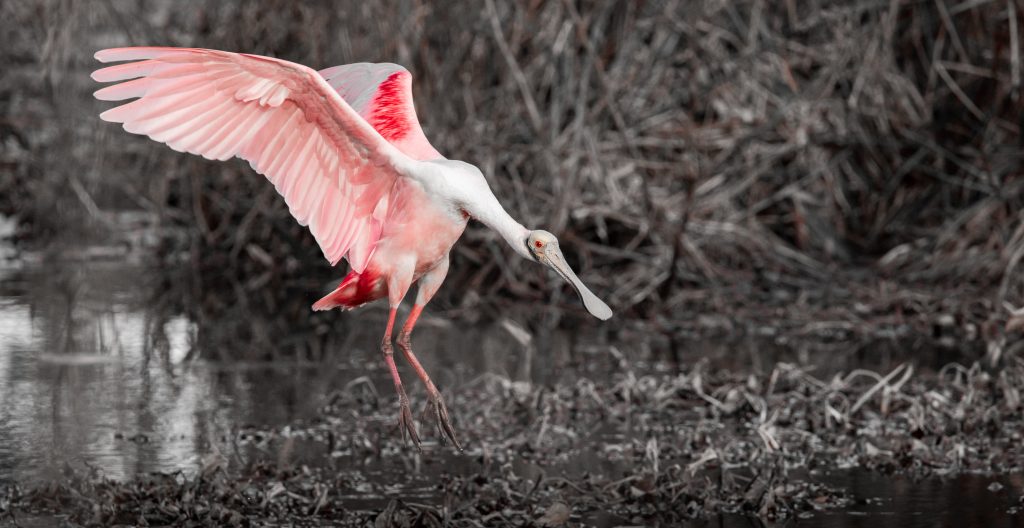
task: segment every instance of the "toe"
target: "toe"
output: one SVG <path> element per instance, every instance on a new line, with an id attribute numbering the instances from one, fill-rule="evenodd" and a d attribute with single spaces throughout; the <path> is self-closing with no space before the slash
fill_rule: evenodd
<path id="1" fill-rule="evenodd" d="M 399 429 L 404 439 L 408 433 L 408 438 L 412 440 L 416 447 L 420 449 L 420 440 L 415 427 L 407 397 L 400 397 Z"/>
<path id="2" fill-rule="evenodd" d="M 454 429 L 451 423 L 450 417 L 446 407 L 442 399 L 439 396 L 435 401 L 437 426 L 441 435 L 449 439 L 458 450 L 462 451 L 463 449 L 456 437 Z"/>

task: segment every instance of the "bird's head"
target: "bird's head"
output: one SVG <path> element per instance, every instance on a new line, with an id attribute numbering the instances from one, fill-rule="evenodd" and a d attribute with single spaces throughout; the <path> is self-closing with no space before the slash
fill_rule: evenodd
<path id="1" fill-rule="evenodd" d="M 539 262 L 551 268 L 575 289 L 586 309 L 594 316 L 602 320 L 607 320 L 613 315 L 610 308 L 587 288 L 568 265 L 560 249 L 557 238 L 549 232 L 542 230 L 532 230 L 526 240 L 528 252 Z"/>

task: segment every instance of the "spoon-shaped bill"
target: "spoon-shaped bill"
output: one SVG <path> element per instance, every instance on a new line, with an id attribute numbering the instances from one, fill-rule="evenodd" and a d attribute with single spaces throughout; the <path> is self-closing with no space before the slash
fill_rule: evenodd
<path id="1" fill-rule="evenodd" d="M 601 300 L 586 287 L 566 262 L 560 250 L 556 244 L 550 244 L 545 252 L 543 260 L 563 278 L 573 286 L 587 310 L 594 316 L 602 320 L 608 320 L 613 314 L 612 310 Z"/>

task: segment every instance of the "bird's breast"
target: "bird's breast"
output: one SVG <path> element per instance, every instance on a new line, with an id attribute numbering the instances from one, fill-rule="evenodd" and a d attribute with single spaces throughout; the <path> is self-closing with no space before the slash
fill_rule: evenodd
<path id="1" fill-rule="evenodd" d="M 384 268 L 396 262 L 407 262 L 411 259 L 415 262 L 416 276 L 432 268 L 446 256 L 464 231 L 469 218 L 456 208 L 432 199 L 418 185 L 405 185 L 396 191 L 391 203 L 397 208 L 389 213 L 372 259 Z"/>

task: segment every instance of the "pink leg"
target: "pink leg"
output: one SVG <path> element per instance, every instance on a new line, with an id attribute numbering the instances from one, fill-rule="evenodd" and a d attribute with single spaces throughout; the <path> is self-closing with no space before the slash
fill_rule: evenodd
<path id="1" fill-rule="evenodd" d="M 440 435 L 449 439 L 461 452 L 462 448 L 456 437 L 447 409 L 441 396 L 427 373 L 413 353 L 411 345 L 411 333 L 423 308 L 423 304 L 417 303 L 413 308 L 404 325 L 397 342 L 405 357 L 425 385 L 429 400 L 429 405 L 433 406 L 434 415 Z"/>
<path id="2" fill-rule="evenodd" d="M 406 432 L 418 448 L 420 443 L 411 414 L 409 400 L 403 387 L 393 356 L 393 349 L 391 341 L 391 336 L 397 312 L 396 308 L 391 308 L 385 333 L 382 343 L 382 353 L 389 369 L 397 392 L 399 397 L 400 411 L 398 425 L 401 433 L 404 438 Z"/>

